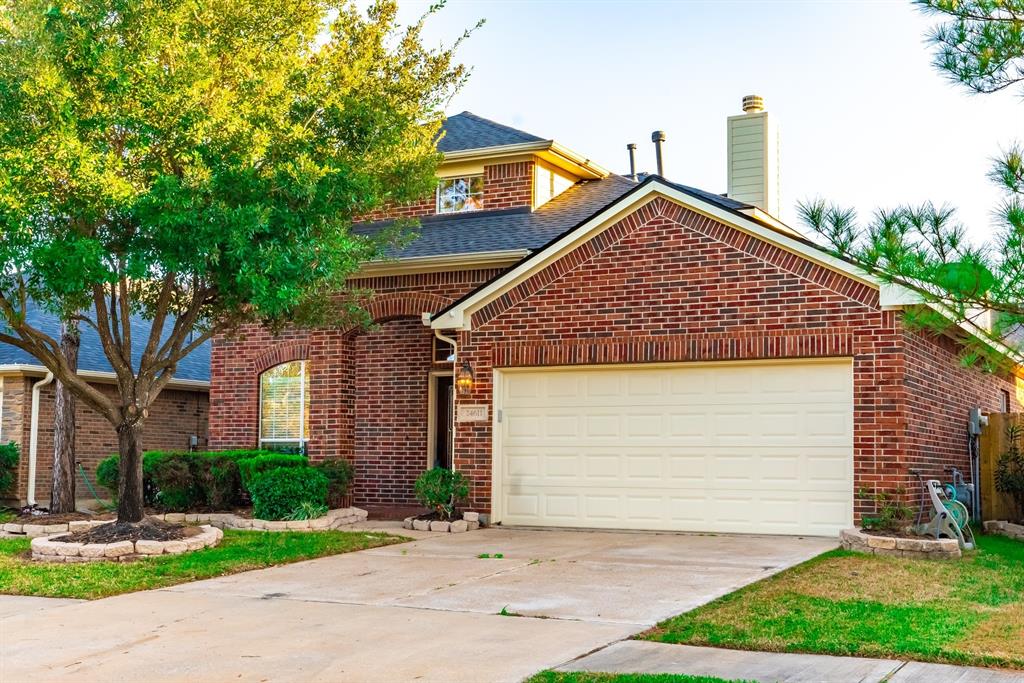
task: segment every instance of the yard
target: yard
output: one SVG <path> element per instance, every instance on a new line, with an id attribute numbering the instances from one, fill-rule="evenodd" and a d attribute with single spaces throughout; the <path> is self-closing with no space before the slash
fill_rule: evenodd
<path id="1" fill-rule="evenodd" d="M 735 592 L 695 610 L 670 619 L 638 637 L 654 641 L 753 650 L 900 658 L 982 666 L 1024 667 L 1024 543 L 997 536 L 981 536 L 978 550 L 957 563 L 870 556 L 836 550 Z"/>
<path id="2" fill-rule="evenodd" d="M 27 558 L 30 540 L 21 538 L 0 538 L 0 593 L 49 597 L 94 599 L 129 592 L 159 588 L 192 581 L 398 543 L 406 539 L 381 533 L 330 531 L 308 532 L 266 532 L 226 530 L 221 544 L 216 547 L 183 554 L 121 563 L 107 562 L 65 564 L 33 562 Z"/>

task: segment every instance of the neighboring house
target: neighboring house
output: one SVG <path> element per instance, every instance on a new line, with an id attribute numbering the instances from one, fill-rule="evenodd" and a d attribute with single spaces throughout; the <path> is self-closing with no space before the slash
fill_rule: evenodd
<path id="1" fill-rule="evenodd" d="M 468 507 L 490 515 L 491 523 L 545 526 L 832 535 L 872 509 L 855 491 L 907 487 L 906 500 L 917 500 L 912 468 L 940 477 L 946 465 L 968 469 L 966 429 L 969 408 L 1018 409 L 1016 380 L 961 367 L 956 336 L 938 337 L 908 329 L 902 321 L 908 293 L 884 285 L 824 251 L 775 219 L 778 204 L 777 135 L 756 101 L 728 122 L 729 197 L 649 177 L 642 182 L 616 175 L 556 143 L 465 113 L 449 118 L 438 147 L 444 153 L 436 194 L 414 205 L 378 212 L 356 230 L 372 233 L 390 216 L 420 216 L 420 236 L 390 261 L 366 264 L 352 285 L 373 289 L 373 329 L 270 332 L 253 328 L 236 337 L 213 341 L 210 446 L 304 448 L 312 458 L 345 457 L 355 461 L 357 505 L 386 507 L 413 505 L 413 481 L 426 467 L 453 465 L 473 481 Z"/>
<path id="2" fill-rule="evenodd" d="M 13 493 L 19 504 L 34 502 L 44 507 L 49 504 L 54 448 L 53 442 L 54 382 L 47 383 L 48 371 L 38 360 L 16 347 L 0 343 L 0 443 L 18 442 L 21 454 L 17 482 Z M 206 447 L 209 380 L 209 344 L 205 344 L 180 362 L 174 377 L 154 403 L 145 427 L 142 446 L 146 450 L 168 449 L 187 450 L 193 446 Z M 76 459 L 86 470 L 91 484 L 95 485 L 95 469 L 98 461 L 118 450 L 116 431 L 108 422 L 78 400 L 76 408 Z M 114 374 L 103 352 L 96 331 L 82 323 L 78 373 L 102 390 L 114 395 Z M 60 322 L 57 317 L 33 305 L 27 313 L 28 323 L 58 340 L 60 333 Z M 132 319 L 132 335 L 134 339 L 148 339 L 150 323 L 138 317 Z M 79 499 L 89 498 L 91 494 L 83 481 L 80 470 L 75 492 Z M 37 439 L 32 440 L 32 426 L 34 419 L 37 423 Z M 139 344 L 134 350 L 137 362 L 144 344 Z M 38 400 L 33 408 L 33 392 L 38 393 Z"/>

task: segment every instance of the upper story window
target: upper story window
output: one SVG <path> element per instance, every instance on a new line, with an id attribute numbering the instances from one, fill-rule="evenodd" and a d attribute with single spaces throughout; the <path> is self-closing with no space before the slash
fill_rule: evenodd
<path id="1" fill-rule="evenodd" d="M 437 193 L 437 214 L 475 211 L 483 208 L 483 175 L 440 179 L 438 184 Z"/>
<path id="2" fill-rule="evenodd" d="M 306 361 L 293 361 L 276 366 L 264 372 L 260 379 L 260 448 L 290 452 L 304 452 L 309 436 L 309 420 L 310 402 L 308 365 Z"/>

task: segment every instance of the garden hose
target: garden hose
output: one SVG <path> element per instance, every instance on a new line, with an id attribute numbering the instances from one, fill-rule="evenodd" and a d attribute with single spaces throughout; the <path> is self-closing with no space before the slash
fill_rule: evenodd
<path id="1" fill-rule="evenodd" d="M 98 504 L 103 508 L 109 511 L 115 510 L 116 508 L 100 499 L 95 489 L 91 483 L 85 470 L 81 463 L 78 463 L 78 467 L 83 480 Z"/>

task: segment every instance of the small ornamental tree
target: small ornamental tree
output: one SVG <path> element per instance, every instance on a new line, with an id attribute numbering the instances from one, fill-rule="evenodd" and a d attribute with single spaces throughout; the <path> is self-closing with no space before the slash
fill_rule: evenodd
<path id="1" fill-rule="evenodd" d="M 0 0 L 0 341 L 32 353 L 83 404 L 108 420 L 119 440 L 118 522 L 138 523 L 143 516 L 141 444 L 151 406 L 174 375 L 179 361 L 216 334 L 254 323 L 276 328 L 289 324 L 352 324 L 363 320 L 360 293 L 346 289 L 346 279 L 364 260 L 378 256 L 385 242 L 355 236 L 349 229 L 353 217 L 388 202 L 408 201 L 430 191 L 439 157 L 435 149 L 444 104 L 463 82 L 467 71 L 454 62 L 452 48 L 427 49 L 420 39 L 426 15 L 409 28 L 398 25 L 396 0 L 378 0 L 364 14 L 348 3 L 331 0 Z M 28 309 L 36 305 L 95 332 L 115 375 L 115 392 L 103 392 L 83 380 L 69 366 L 56 339 L 29 323 Z M 153 322 L 146 338 L 134 337 L 129 319 L 136 314 Z"/>
<path id="2" fill-rule="evenodd" d="M 1021 448 L 1021 441 L 1024 431 L 1020 426 L 1010 425 L 1006 430 L 1006 436 L 1007 446 L 1005 452 L 1000 455 L 997 461 L 994 476 L 996 490 L 1009 496 L 1015 505 L 1018 517 L 1016 521 L 1024 521 L 1024 452 Z"/>
<path id="3" fill-rule="evenodd" d="M 973 333 L 965 340 L 964 361 L 969 364 L 980 363 L 994 370 L 1005 363 L 1003 348 L 1024 331 L 1024 145 L 1010 144 L 994 161 L 989 177 L 1003 192 L 1003 200 L 992 210 L 1000 228 L 985 243 L 973 244 L 951 206 L 928 204 L 877 210 L 867 221 L 860 221 L 854 211 L 819 199 L 802 202 L 797 208 L 801 218 L 835 253 L 863 267 L 885 282 L 898 283 L 915 291 L 921 302 L 932 306 L 909 311 L 907 319 L 912 325 L 936 331 L 948 330 L 953 323 L 964 325 Z M 915 0 L 922 12 L 940 19 L 927 38 L 935 50 L 934 66 L 953 81 L 975 93 L 990 93 L 1009 88 L 1024 91 L 1024 0 Z"/>

